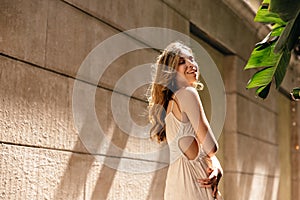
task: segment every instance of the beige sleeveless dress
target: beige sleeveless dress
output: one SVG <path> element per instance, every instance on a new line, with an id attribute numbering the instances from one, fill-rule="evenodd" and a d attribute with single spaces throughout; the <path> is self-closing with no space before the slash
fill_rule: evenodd
<path id="1" fill-rule="evenodd" d="M 198 156 L 193 160 L 189 160 L 182 151 L 179 146 L 179 142 L 180 138 L 187 136 L 191 136 L 198 140 L 195 136 L 195 132 L 191 122 L 182 122 L 175 117 L 173 113 L 173 107 L 174 101 L 172 101 L 172 107 L 171 112 L 167 114 L 165 119 L 166 127 L 166 136 L 170 151 L 170 163 L 169 168 L 167 174 L 165 190 L 164 195 L 164 200 L 214 200 L 211 188 L 205 188 L 201 187 L 197 180 L 201 178 L 207 178 L 206 169 L 211 165 L 211 161 L 204 151 L 201 144 L 197 140 L 199 148 Z"/>

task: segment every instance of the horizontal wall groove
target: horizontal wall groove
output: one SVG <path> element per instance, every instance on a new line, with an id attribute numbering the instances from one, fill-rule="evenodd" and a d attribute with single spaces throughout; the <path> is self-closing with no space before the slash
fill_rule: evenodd
<path id="1" fill-rule="evenodd" d="M 269 112 L 270 112 L 276 115 L 277 117 L 278 113 L 277 112 L 271 109 L 265 105 L 259 102 L 260 101 L 255 101 L 255 100 L 245 95 L 238 91 L 234 90 L 235 91 L 228 91 L 227 90 L 226 95 L 238 95 L 238 96 L 243 98 L 255 104 Z"/>
<path id="2" fill-rule="evenodd" d="M 225 134 L 235 134 L 240 135 L 256 140 L 264 143 L 270 145 L 278 147 L 279 144 L 277 143 L 271 142 L 267 140 L 265 140 L 261 138 L 250 135 L 246 133 L 244 133 L 240 131 L 226 131 L 227 133 Z"/>
<path id="3" fill-rule="evenodd" d="M 122 95 L 133 99 L 139 101 L 146 103 L 149 103 L 145 100 L 137 97 L 127 95 L 127 94 L 121 92 L 110 88 L 99 85 L 97 85 L 88 81 L 81 79 L 79 79 L 75 77 L 52 69 L 46 68 L 36 64 L 30 62 L 16 57 L 5 54 L 1 52 L 0 51 L 0 56 L 2 56 L 9 59 L 26 64 L 39 69 L 61 76 L 85 83 L 89 85 L 94 86 L 100 89 L 102 89 Z"/>
<path id="4" fill-rule="evenodd" d="M 120 32 L 121 32 L 125 31 L 123 30 L 122 29 L 112 25 L 112 24 L 96 16 L 95 16 L 81 8 L 68 2 L 64 0 L 59 0 L 62 2 L 66 4 L 71 7 L 72 7 L 81 12 L 84 14 L 85 14 L 97 20 L 98 21 L 99 21 L 112 28 Z"/>
<path id="5" fill-rule="evenodd" d="M 65 149 L 49 147 L 40 146 L 27 144 L 17 143 L 2 141 L 0 141 L 0 145 L 14 146 L 19 147 L 29 148 L 46 150 L 63 152 L 68 153 L 84 155 L 91 156 L 98 156 L 111 158 L 120 159 L 134 160 L 137 161 L 153 163 L 162 164 L 168 164 L 165 162 L 161 162 L 150 160 L 137 158 L 125 157 L 116 156 L 112 155 L 104 154 L 97 154 L 93 153 L 76 151 Z"/>
<path id="6" fill-rule="evenodd" d="M 261 139 L 261 138 L 250 135 L 249 134 L 238 131 L 237 134 L 243 135 L 243 136 L 251 138 L 264 143 L 267 144 L 274 146 L 278 147 L 276 146 L 280 145 L 277 143 L 271 142 L 267 140 Z"/>
<path id="7" fill-rule="evenodd" d="M 224 170 L 225 173 L 230 174 L 239 174 L 244 175 L 255 176 L 259 176 L 271 178 L 280 178 L 280 176 L 279 175 L 265 174 L 260 173 L 248 172 L 238 171 L 228 170 Z"/>
<path id="8" fill-rule="evenodd" d="M 64 0 L 59 0 L 62 2 L 84 14 L 85 14 L 100 22 L 121 33 L 121 32 L 125 35 L 134 40 L 151 49 L 158 52 L 161 52 L 162 50 L 154 48 L 150 45 L 141 40 L 140 40 L 125 32 L 123 31 L 127 31 L 126 29 L 117 27 L 117 26 L 111 24 L 112 22 L 107 21 L 104 19 L 98 17 L 94 15 L 77 6 L 70 3 Z"/>
<path id="9" fill-rule="evenodd" d="M 252 103 L 253 103 L 269 112 L 276 115 L 277 117 L 278 113 L 277 112 L 271 109 L 265 105 L 264 105 L 258 101 L 256 101 L 239 92 L 237 92 L 238 95 L 243 98 L 251 102 Z"/>
<path id="10" fill-rule="evenodd" d="M 164 0 L 160 0 L 161 2 L 171 9 L 176 13 L 181 16 L 181 17 L 187 21 L 189 21 L 188 17 L 185 16 L 181 13 L 175 8 L 168 3 Z"/>
<path id="11" fill-rule="evenodd" d="M 120 32 L 124 32 L 126 30 L 123 28 L 121 28 L 111 24 L 113 23 L 98 17 L 88 12 L 83 9 L 64 0 L 59 0 L 66 4 L 91 17 L 101 22 L 115 30 Z M 163 0 L 160 1 L 167 6 L 182 17 L 190 23 L 191 23 L 191 21 L 180 13 L 173 7 Z M 147 44 L 142 41 L 135 38 L 130 35 L 126 34 L 128 36 L 137 41 L 142 43 L 143 44 L 156 51 L 160 52 L 160 50 L 152 47 L 148 44 Z M 245 62 L 248 62 L 243 57 L 235 52 L 231 52 L 231 49 L 230 52 L 228 55 L 234 55 L 241 59 Z M 205 40 L 203 41 L 208 42 L 210 42 L 211 41 Z M 226 47 L 228 51 L 228 49 L 226 46 L 225 49 Z"/>

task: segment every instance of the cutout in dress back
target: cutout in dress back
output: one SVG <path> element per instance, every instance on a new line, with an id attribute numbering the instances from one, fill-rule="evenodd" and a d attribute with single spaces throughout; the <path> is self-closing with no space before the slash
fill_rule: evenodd
<path id="1" fill-rule="evenodd" d="M 182 153 L 184 154 L 187 159 L 192 160 L 196 159 L 198 155 L 199 151 L 199 146 L 197 141 L 195 137 L 191 136 L 182 136 L 178 141 L 178 146 Z M 174 117 L 179 121 L 183 123 L 187 123 L 188 121 L 188 119 L 186 115 L 182 112 L 181 111 L 177 102 L 175 99 L 171 99 L 171 107 L 168 112 L 168 114 L 172 113 L 173 117 Z M 175 103 L 175 112 L 174 109 L 174 101 Z"/>

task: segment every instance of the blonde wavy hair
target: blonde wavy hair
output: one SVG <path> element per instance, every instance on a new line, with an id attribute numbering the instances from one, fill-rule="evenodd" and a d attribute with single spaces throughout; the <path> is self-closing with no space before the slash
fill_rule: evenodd
<path id="1" fill-rule="evenodd" d="M 192 54 L 192 50 L 181 42 L 173 42 L 167 46 L 164 50 L 158 57 L 154 66 L 155 73 L 154 74 L 152 83 L 150 86 L 148 98 L 149 106 L 148 104 L 149 114 L 149 119 L 152 125 L 150 131 L 150 135 L 151 139 L 156 139 L 159 143 L 166 140 L 165 121 L 167 107 L 169 102 L 172 98 L 172 95 L 178 90 L 175 77 L 181 55 L 183 49 L 190 51 Z M 193 86 L 203 89 L 203 84 L 199 82 Z"/>

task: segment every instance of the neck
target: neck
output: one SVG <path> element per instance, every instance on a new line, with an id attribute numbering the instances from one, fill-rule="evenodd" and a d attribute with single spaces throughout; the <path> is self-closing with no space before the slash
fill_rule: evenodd
<path id="1" fill-rule="evenodd" d="M 188 81 L 183 80 L 177 80 L 177 87 L 179 88 L 191 86 L 194 84 L 191 83 L 186 82 Z"/>

